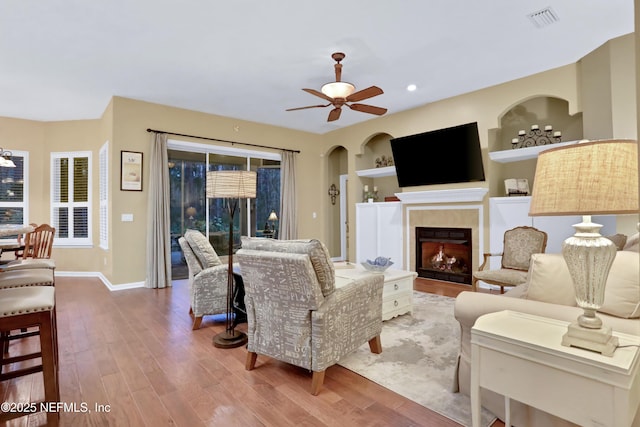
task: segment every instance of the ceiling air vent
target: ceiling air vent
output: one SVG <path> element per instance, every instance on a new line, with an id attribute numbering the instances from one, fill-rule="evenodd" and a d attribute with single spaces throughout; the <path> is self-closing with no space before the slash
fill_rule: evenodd
<path id="1" fill-rule="evenodd" d="M 532 13 L 527 15 L 536 28 L 542 28 L 552 24 L 558 21 L 558 17 L 556 13 L 549 7 Z"/>

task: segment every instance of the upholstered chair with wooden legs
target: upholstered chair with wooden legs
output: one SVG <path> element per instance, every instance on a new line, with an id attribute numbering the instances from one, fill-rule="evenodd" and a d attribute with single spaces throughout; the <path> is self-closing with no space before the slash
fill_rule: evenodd
<path id="1" fill-rule="evenodd" d="M 500 287 L 500 292 L 504 293 L 504 287 L 514 287 L 526 282 L 531 256 L 532 254 L 545 252 L 547 241 L 547 233 L 533 227 L 525 226 L 520 226 L 504 232 L 504 239 L 503 252 L 498 254 L 488 253 L 484 253 L 484 260 L 478 271 L 474 272 L 472 278 L 472 290 L 477 291 L 477 281 L 482 281 L 488 284 Z M 500 269 L 488 270 L 488 262 L 491 256 L 501 256 L 501 265 Z"/>
<path id="2" fill-rule="evenodd" d="M 184 235 L 178 240 L 183 252 L 189 272 L 190 315 L 193 319 L 192 330 L 198 330 L 204 316 L 226 313 L 227 305 L 227 265 L 222 263 L 206 237 L 200 232 L 196 230 L 187 230 Z"/>
<path id="3" fill-rule="evenodd" d="M 55 288 L 51 286 L 27 286 L 25 287 L 0 289 L 0 331 L 5 340 L 9 331 L 19 329 L 35 329 L 35 331 L 26 333 L 32 336 L 38 336 L 40 345 L 39 351 L 34 353 L 13 355 L 4 351 L 0 352 L 0 382 L 8 381 L 21 376 L 29 375 L 39 372 L 43 372 L 44 402 L 60 402 L 58 371 L 58 354 L 55 312 Z M 26 413 L 16 412 L 0 412 L 0 421 L 6 421 L 11 419 L 30 415 L 31 411 Z M 48 426 L 58 426 L 59 417 L 58 411 L 48 411 L 46 415 Z M 27 367 L 19 367 L 18 362 L 26 361 L 32 359 L 41 359 L 39 364 L 32 364 Z M 39 402 L 29 402 L 37 404 L 37 413 L 40 409 Z"/>
<path id="4" fill-rule="evenodd" d="M 53 268 L 21 268 L 10 271 L 3 271 L 0 268 L 0 289 L 17 288 L 39 286 L 55 286 L 55 276 Z M 0 343 L 1 341 L 0 351 L 4 352 L 8 351 L 9 341 L 15 339 L 24 337 L 29 335 L 25 333 L 27 328 L 20 328 L 23 333 L 11 335 L 9 330 L 4 330 L 0 331 Z"/>
<path id="5" fill-rule="evenodd" d="M 382 327 L 382 309 L 383 275 L 369 274 L 336 287 L 335 272 L 326 247 L 317 240 L 305 240 L 286 241 L 263 238 L 250 238 L 242 237 L 242 247 L 236 254 L 244 284 L 248 323 L 248 336 L 246 370 L 254 369 L 258 355 L 264 355 L 312 371 L 311 393 L 316 396 L 322 387 L 326 369 L 335 364 L 343 357 L 368 342 L 372 353 L 379 353 L 383 350 L 379 338 Z"/>

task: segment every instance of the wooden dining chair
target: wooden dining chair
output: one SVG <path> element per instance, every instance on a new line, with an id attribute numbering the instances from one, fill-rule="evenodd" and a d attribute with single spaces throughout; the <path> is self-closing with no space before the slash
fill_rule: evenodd
<path id="1" fill-rule="evenodd" d="M 47 224 L 42 224 L 35 227 L 34 231 L 26 234 L 24 237 L 24 250 L 20 257 L 21 258 L 28 258 L 49 259 L 51 256 L 52 249 L 55 232 L 55 228 Z M 18 259 L 18 255 L 16 252 L 16 256 Z"/>

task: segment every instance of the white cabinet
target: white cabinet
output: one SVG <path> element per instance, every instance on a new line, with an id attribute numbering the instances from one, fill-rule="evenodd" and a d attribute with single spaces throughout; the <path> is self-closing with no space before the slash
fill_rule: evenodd
<path id="1" fill-rule="evenodd" d="M 361 262 L 381 256 L 390 258 L 395 263 L 394 267 L 399 268 L 403 265 L 402 209 L 402 202 L 382 202 L 378 203 L 356 203 L 356 262 Z"/>
<path id="2" fill-rule="evenodd" d="M 574 234 L 575 230 L 572 225 L 581 222 L 582 218 L 578 216 L 546 216 L 532 217 L 528 215 L 531 197 L 498 197 L 490 198 L 490 253 L 502 253 L 504 232 L 518 226 L 531 226 L 546 232 L 548 236 L 546 253 L 560 253 L 562 242 L 567 238 Z M 592 216 L 593 222 L 604 225 L 600 231 L 602 235 L 611 235 L 616 233 L 616 216 Z M 499 257 L 491 257 L 491 268 L 499 268 L 500 262 Z"/>

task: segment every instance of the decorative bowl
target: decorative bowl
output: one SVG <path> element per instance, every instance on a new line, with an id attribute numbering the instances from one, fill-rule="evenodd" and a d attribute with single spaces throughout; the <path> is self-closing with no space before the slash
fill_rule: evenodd
<path id="1" fill-rule="evenodd" d="M 392 265 L 394 264 L 389 258 L 383 257 L 377 257 L 374 261 L 367 259 L 366 262 L 362 262 L 361 265 L 368 271 L 376 273 L 382 273 Z"/>

